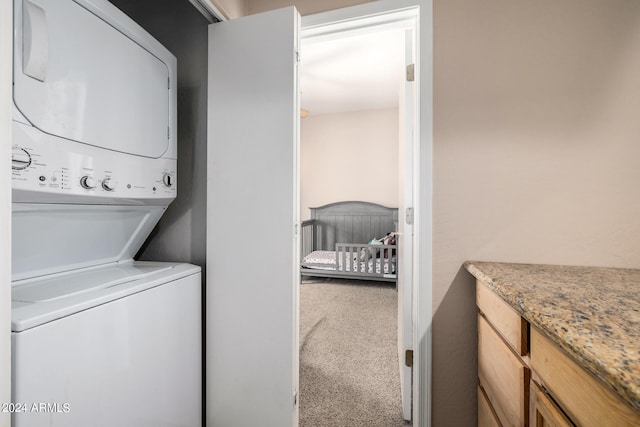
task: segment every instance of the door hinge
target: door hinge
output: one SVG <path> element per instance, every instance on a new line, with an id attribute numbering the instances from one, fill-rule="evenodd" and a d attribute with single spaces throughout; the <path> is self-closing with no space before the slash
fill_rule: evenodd
<path id="1" fill-rule="evenodd" d="M 413 350 L 406 350 L 405 353 L 405 365 L 408 367 L 413 367 Z"/>
<path id="2" fill-rule="evenodd" d="M 293 406 L 295 407 L 297 405 L 298 401 L 297 396 L 297 392 L 295 395 L 294 393 Z"/>
<path id="3" fill-rule="evenodd" d="M 413 82 L 415 79 L 415 64 L 410 64 L 406 66 L 406 80 L 409 82 Z"/>
<path id="4" fill-rule="evenodd" d="M 170 127 L 167 127 L 167 139 L 170 139 Z"/>
<path id="5" fill-rule="evenodd" d="M 411 207 L 407 207 L 409 208 L 406 208 L 405 216 L 405 220 L 406 224 L 411 225 L 414 223 L 414 209 Z"/>
<path id="6" fill-rule="evenodd" d="M 300 63 L 300 53 L 301 52 L 297 51 L 295 53 L 295 58 L 297 63 Z"/>
<path id="7" fill-rule="evenodd" d="M 170 77 L 168 77 L 168 89 L 170 89 L 171 88 L 170 83 Z"/>

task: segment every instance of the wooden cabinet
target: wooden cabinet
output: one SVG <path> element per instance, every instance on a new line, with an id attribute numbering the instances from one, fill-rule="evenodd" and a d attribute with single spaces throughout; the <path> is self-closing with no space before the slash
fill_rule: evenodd
<path id="1" fill-rule="evenodd" d="M 509 306 L 479 281 L 477 285 L 478 325 L 478 364 L 479 390 L 486 399 L 486 403 L 479 400 L 478 410 L 486 420 L 490 418 L 484 415 L 489 412 L 495 414 L 498 424 L 495 425 L 526 427 L 529 421 L 529 391 L 530 369 L 526 360 L 528 349 L 528 324 Z M 480 406 L 485 403 L 489 406 L 490 411 Z M 487 421 L 481 421 L 487 425 L 493 425 Z"/>
<path id="2" fill-rule="evenodd" d="M 617 395 L 572 359 L 556 345 L 535 328 L 531 330 L 531 365 L 541 383 L 550 393 L 575 424 L 585 427 L 599 427 L 609 425 L 619 427 L 625 427 L 640 426 L 640 414 L 628 405 Z"/>
<path id="3" fill-rule="evenodd" d="M 477 390 L 478 402 L 478 426 L 481 427 L 502 427 L 502 426 L 495 411 L 482 387 L 478 386 Z"/>
<path id="4" fill-rule="evenodd" d="M 532 326 L 511 307 L 479 280 L 475 288 L 478 308 L 478 425 L 484 427 L 506 426 L 513 427 L 595 427 L 610 426 L 623 427 L 640 426 L 640 413 L 626 403 L 598 379 L 588 372 L 547 337 L 543 332 Z"/>
<path id="5" fill-rule="evenodd" d="M 536 382 L 532 380 L 530 388 L 530 400 L 531 404 L 530 411 L 531 417 L 530 422 L 530 426 L 535 427 L 573 427 L 574 425 L 565 415 L 552 399 Z"/>
<path id="6" fill-rule="evenodd" d="M 506 344 L 483 316 L 479 313 L 478 318 L 478 372 L 480 385 L 484 390 L 496 413 L 501 423 L 506 426 L 526 426 L 528 421 L 529 395 L 529 386 L 530 370 L 516 354 L 513 349 Z"/>
<path id="7" fill-rule="evenodd" d="M 508 345 L 519 355 L 526 355 L 528 352 L 528 322 L 524 319 L 512 308 L 487 287 L 478 281 L 476 287 L 476 300 L 478 308 L 481 313 L 502 337 Z"/>

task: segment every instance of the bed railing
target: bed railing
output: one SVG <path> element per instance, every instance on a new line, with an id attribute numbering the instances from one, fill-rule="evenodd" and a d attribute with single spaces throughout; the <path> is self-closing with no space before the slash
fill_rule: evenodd
<path id="1" fill-rule="evenodd" d="M 336 243 L 336 254 L 337 270 L 345 274 L 363 275 L 395 277 L 395 257 L 396 245 L 349 244 Z"/>
<path id="2" fill-rule="evenodd" d="M 397 245 L 391 245 L 360 243 L 335 243 L 335 270 L 317 270 L 304 268 L 302 274 L 307 276 L 334 277 L 395 281 L 397 272 L 396 264 L 397 256 Z M 312 252 L 319 249 L 316 244 L 320 225 L 315 218 L 301 222 L 300 239 L 301 249 L 300 254 L 302 259 Z"/>
<path id="3" fill-rule="evenodd" d="M 301 234 L 300 238 L 301 242 L 301 260 L 307 255 L 316 249 L 314 246 L 316 229 L 316 219 L 310 219 L 302 222 L 301 227 Z"/>

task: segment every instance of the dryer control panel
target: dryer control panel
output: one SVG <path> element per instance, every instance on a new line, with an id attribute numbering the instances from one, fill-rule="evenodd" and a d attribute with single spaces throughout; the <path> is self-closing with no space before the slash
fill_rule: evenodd
<path id="1" fill-rule="evenodd" d="M 168 205 L 177 195 L 177 181 L 176 160 L 168 158 L 151 158 L 108 150 L 46 134 L 31 126 L 14 121 L 13 129 L 12 168 L 13 202 L 46 203 L 130 204 Z"/>

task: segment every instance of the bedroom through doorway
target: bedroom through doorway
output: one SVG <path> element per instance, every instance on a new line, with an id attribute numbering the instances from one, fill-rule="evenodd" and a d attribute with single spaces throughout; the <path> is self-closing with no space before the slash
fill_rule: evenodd
<path id="1" fill-rule="evenodd" d="M 365 244 L 378 240 L 382 246 L 372 255 L 365 255 L 366 248 L 355 246 L 346 254 L 333 255 L 334 264 L 353 261 L 353 266 L 337 267 L 378 273 L 379 277 L 340 277 L 330 274 L 304 274 L 301 279 L 299 312 L 300 324 L 300 426 L 332 425 L 330 420 L 349 421 L 352 425 L 410 426 L 412 372 L 405 359 L 412 347 L 412 275 L 414 166 L 414 84 L 409 74 L 414 53 L 416 24 L 407 14 L 399 14 L 379 21 L 336 31 L 310 31 L 306 34 L 303 20 L 300 71 L 301 111 L 300 134 L 300 215 L 303 225 L 317 216 L 313 208 L 346 204 L 344 217 L 333 215 L 335 223 L 323 231 L 316 230 L 319 237 L 329 241 L 330 250 L 336 243 Z M 363 226 L 360 222 L 377 223 L 377 217 L 368 210 L 368 205 L 391 208 L 391 225 Z M 368 257 L 368 268 L 362 259 Z M 393 242 L 386 233 L 393 233 Z M 308 272 L 306 263 L 302 270 Z"/>

